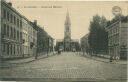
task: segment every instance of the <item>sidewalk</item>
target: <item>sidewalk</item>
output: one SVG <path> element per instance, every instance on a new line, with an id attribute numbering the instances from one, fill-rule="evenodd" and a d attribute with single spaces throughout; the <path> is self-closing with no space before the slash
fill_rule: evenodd
<path id="1" fill-rule="evenodd" d="M 89 55 L 84 55 L 84 57 L 85 57 L 96 60 L 97 61 L 99 61 L 107 63 L 114 64 L 127 65 L 128 63 L 128 61 L 126 60 L 113 60 L 113 62 L 111 62 L 110 63 L 109 58 L 105 58 L 96 56 L 92 56 L 92 57 Z M 81 53 L 80 53 L 81 55 L 83 54 Z"/>
<path id="2" fill-rule="evenodd" d="M 4 61 L 0 61 L 0 68 L 2 68 L 7 67 L 5 68 L 10 67 L 12 67 L 18 64 L 22 64 L 27 63 L 38 60 L 40 59 L 49 57 L 55 55 L 52 53 L 47 54 L 49 55 L 45 54 L 38 56 L 38 58 L 36 60 L 34 56 L 32 57 L 22 59 L 10 60 Z"/>
<path id="3" fill-rule="evenodd" d="M 108 58 L 102 58 L 94 56 L 92 57 L 91 58 L 95 60 L 100 61 L 107 63 L 116 64 L 127 65 L 128 61 L 126 60 L 113 60 L 113 62 L 110 62 Z"/>

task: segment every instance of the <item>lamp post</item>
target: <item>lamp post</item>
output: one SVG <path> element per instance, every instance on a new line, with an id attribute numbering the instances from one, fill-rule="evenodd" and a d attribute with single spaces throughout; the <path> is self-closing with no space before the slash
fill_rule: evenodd
<path id="1" fill-rule="evenodd" d="M 48 58 L 49 46 L 49 37 L 47 37 L 47 56 Z"/>
<path id="2" fill-rule="evenodd" d="M 35 59 L 37 59 L 38 55 L 37 48 L 38 50 L 38 46 L 37 44 L 36 52 Z"/>

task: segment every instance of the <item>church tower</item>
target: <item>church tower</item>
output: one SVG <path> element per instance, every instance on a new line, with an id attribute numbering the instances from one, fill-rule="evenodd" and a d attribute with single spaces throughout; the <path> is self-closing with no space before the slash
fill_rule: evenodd
<path id="1" fill-rule="evenodd" d="M 70 40 L 71 38 L 71 27 L 70 29 L 71 25 L 70 19 L 69 15 L 69 12 L 67 12 L 65 23 L 65 26 L 64 37 L 66 40 Z"/>
<path id="2" fill-rule="evenodd" d="M 71 23 L 69 15 L 69 12 L 67 12 L 65 23 L 64 26 L 65 24 L 64 35 L 64 50 L 66 51 L 70 51 L 71 49 Z"/>

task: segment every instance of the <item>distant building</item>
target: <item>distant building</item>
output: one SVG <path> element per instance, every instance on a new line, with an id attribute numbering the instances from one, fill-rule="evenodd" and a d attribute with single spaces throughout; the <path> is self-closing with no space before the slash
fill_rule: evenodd
<path id="1" fill-rule="evenodd" d="M 60 48 L 64 50 L 62 51 L 76 51 L 80 50 L 79 40 L 71 39 L 71 23 L 68 11 L 67 13 L 65 22 L 64 26 L 65 25 L 64 35 L 64 39 L 60 40 L 60 39 L 56 41 L 56 50 L 60 49 Z"/>
<path id="2" fill-rule="evenodd" d="M 106 29 L 108 33 L 108 41 L 109 55 L 113 57 L 115 59 L 119 58 L 122 59 L 126 59 L 127 57 L 128 50 L 127 39 L 128 24 L 128 19 L 126 16 L 125 18 L 121 18 L 121 21 L 119 20 L 113 23 L 106 28 Z"/>
<path id="3" fill-rule="evenodd" d="M 54 39 L 49 35 L 48 34 L 43 28 L 44 27 L 42 27 L 38 25 L 37 24 L 38 29 L 37 36 L 37 53 L 47 53 L 53 51 L 54 47 Z"/>
<path id="4" fill-rule="evenodd" d="M 29 29 L 28 25 L 29 27 L 28 23 L 29 25 L 28 21 L 29 22 L 27 18 L 23 17 L 22 20 L 22 27 L 23 25 L 22 30 L 22 39 L 23 43 L 22 46 L 23 50 L 22 54 L 23 52 L 23 57 L 26 56 L 30 55 L 29 54 L 29 45 L 30 47 L 29 42 L 29 37 L 28 39 L 29 35 Z"/>
<path id="5" fill-rule="evenodd" d="M 62 49 L 64 52 L 64 44 L 63 46 L 64 42 L 63 44 L 63 39 L 57 39 L 56 42 L 56 46 L 55 50 L 58 51 L 56 50 Z"/>
<path id="6" fill-rule="evenodd" d="M 81 45 L 81 50 L 84 52 L 89 53 L 89 45 L 88 38 L 89 34 L 86 34 L 86 35 L 82 37 L 80 41 Z"/>
<path id="7" fill-rule="evenodd" d="M 37 34 L 38 30 L 36 26 L 37 25 L 37 21 L 36 20 L 33 22 L 29 21 L 29 30 L 28 28 L 29 32 L 28 30 L 29 37 L 28 35 L 29 41 L 29 46 L 30 44 L 29 51 L 30 56 L 35 56 L 37 53 Z"/>
<path id="8" fill-rule="evenodd" d="M 53 52 L 54 50 L 54 40 L 49 34 L 48 37 L 48 50 L 49 52 Z"/>

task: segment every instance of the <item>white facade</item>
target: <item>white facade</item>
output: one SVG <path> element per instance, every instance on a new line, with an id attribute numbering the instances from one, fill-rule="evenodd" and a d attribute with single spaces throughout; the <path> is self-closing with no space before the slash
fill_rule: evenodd
<path id="1" fill-rule="evenodd" d="M 29 56 L 33 56 L 35 54 L 37 47 L 36 49 L 37 39 L 37 32 L 35 28 L 34 27 L 33 23 L 31 22 L 17 11 L 12 7 L 12 3 L 7 3 L 6 1 L 2 0 L 2 1 L 0 0 L 0 58 L 9 58 L 20 57 L 24 57 L 25 55 Z M 31 46 L 32 45 L 34 46 Z"/>
<path id="2" fill-rule="evenodd" d="M 1 22 L 1 29 L 2 31 L 0 33 L 2 38 L 0 39 L 3 41 L 0 41 L 1 42 L 1 46 L 2 48 L 1 49 L 2 57 L 7 58 L 18 57 L 22 57 L 22 27 L 21 14 L 16 11 L 12 6 L 11 3 L 8 3 L 4 1 L 2 1 L 1 6 L 1 11 L 2 15 L 1 13 L 2 16 L 0 16 Z"/>
<path id="3" fill-rule="evenodd" d="M 126 49 L 128 48 L 127 43 L 127 38 L 128 24 L 125 20 L 125 23 L 122 19 L 122 21 L 118 21 L 112 24 L 106 28 L 106 29 L 108 33 L 108 41 L 109 55 L 113 57 L 113 59 L 126 58 L 128 50 Z"/>
<path id="4" fill-rule="evenodd" d="M 22 25 L 23 23 L 22 31 L 22 35 L 23 45 L 22 43 L 23 47 L 22 45 L 23 51 L 23 55 L 25 56 L 29 55 L 29 45 L 28 32 L 28 22 L 26 18 L 22 18 Z"/>

